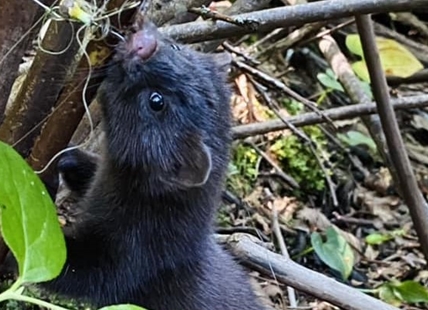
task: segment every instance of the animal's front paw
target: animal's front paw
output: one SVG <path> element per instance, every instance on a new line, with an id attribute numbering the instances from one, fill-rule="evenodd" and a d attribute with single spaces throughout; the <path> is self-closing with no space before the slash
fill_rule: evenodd
<path id="1" fill-rule="evenodd" d="M 59 159 L 57 165 L 58 170 L 61 175 L 63 180 L 69 189 L 76 192 L 83 195 L 92 180 L 94 175 L 97 168 L 98 156 L 93 154 L 82 151 L 77 149 L 73 149 L 62 154 Z"/>

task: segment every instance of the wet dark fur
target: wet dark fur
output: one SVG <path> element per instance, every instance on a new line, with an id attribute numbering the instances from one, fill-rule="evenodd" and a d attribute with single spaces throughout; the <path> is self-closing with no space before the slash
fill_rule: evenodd
<path id="1" fill-rule="evenodd" d="M 232 257 L 215 243 L 212 237 L 213 221 L 219 202 L 228 162 L 231 141 L 230 130 L 230 90 L 226 83 L 226 71 L 210 55 L 200 54 L 181 45 L 179 50 L 170 40 L 164 38 L 159 40 L 159 50 L 148 62 L 143 64 L 129 56 L 125 50 L 119 50 L 108 74 L 99 91 L 98 98 L 102 107 L 106 144 L 102 156 L 97 163 L 78 151 L 65 154 L 59 165 L 68 186 L 84 195 L 76 208 L 84 210 L 72 231 L 66 233 L 68 260 L 61 275 L 55 280 L 42 284 L 44 289 L 71 297 L 88 300 L 98 307 L 111 304 L 132 303 L 154 310 L 257 310 L 264 309 L 256 299 L 246 275 Z M 211 152 L 212 170 L 206 183 L 200 187 L 183 187 L 172 180 L 181 166 L 191 165 L 201 150 L 201 144 L 205 144 Z M 150 110 L 147 99 L 152 90 L 163 94 L 167 104 L 166 111 L 155 113 Z"/>

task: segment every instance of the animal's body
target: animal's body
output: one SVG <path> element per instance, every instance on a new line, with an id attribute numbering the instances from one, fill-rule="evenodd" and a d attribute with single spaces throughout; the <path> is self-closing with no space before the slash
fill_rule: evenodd
<path id="1" fill-rule="evenodd" d="M 95 161 L 80 151 L 69 152 L 59 161 L 59 168 L 67 184 L 81 195 L 76 209 L 82 210 L 71 230 L 65 232 L 68 257 L 61 275 L 54 280 L 41 285 L 44 289 L 73 298 L 86 300 L 99 307 L 112 304 L 132 303 L 153 310 L 254 310 L 264 309 L 253 291 L 246 274 L 230 255 L 213 240 L 213 221 L 219 204 L 228 161 L 231 141 L 230 128 L 230 90 L 227 84 L 227 70 L 218 57 L 199 53 L 161 36 L 151 23 L 141 19 L 137 29 L 118 48 L 109 72 L 99 90 L 98 99 L 102 108 L 105 137 L 105 146 L 99 159 Z"/>

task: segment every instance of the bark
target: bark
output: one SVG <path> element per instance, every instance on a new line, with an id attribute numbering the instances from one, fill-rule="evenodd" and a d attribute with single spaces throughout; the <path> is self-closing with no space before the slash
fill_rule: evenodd
<path id="1" fill-rule="evenodd" d="M 242 27 L 221 21 L 202 21 L 183 24 L 160 29 L 163 33 L 179 41 L 190 43 L 212 40 L 247 34 L 248 33 L 270 31 L 277 28 L 292 26 L 301 26 L 308 23 L 354 16 L 352 15 L 359 14 L 402 11 L 406 11 L 426 6 L 426 0 L 337 0 L 333 1 L 319 1 L 301 5 L 282 7 L 243 14 L 233 16 L 243 20 L 250 20 L 255 22 L 259 25 L 253 29 L 253 27 Z"/>
<path id="2" fill-rule="evenodd" d="M 366 310 L 370 309 L 383 310 L 399 310 L 394 307 L 333 279 L 304 267 L 291 260 L 272 252 L 260 245 L 244 234 L 234 234 L 229 237 L 216 235 L 216 239 L 218 243 L 223 244 L 244 264 L 259 271 L 267 276 L 274 277 L 274 279 L 298 290 L 326 301 L 342 309 L 353 310 Z"/>
<path id="3" fill-rule="evenodd" d="M 287 129 L 288 127 L 287 122 L 294 126 L 299 127 L 318 124 L 326 122 L 326 119 L 316 112 L 311 112 L 295 116 L 289 117 L 284 117 L 285 122 L 280 119 L 235 126 L 232 131 L 234 139 L 243 139 L 247 137 Z M 371 102 L 330 109 L 321 112 L 331 120 L 339 120 L 350 119 L 367 115 L 377 113 L 377 108 L 375 103 Z M 394 109 L 404 109 L 423 108 L 428 106 L 428 95 L 422 95 L 418 96 L 412 96 L 398 99 L 394 99 L 391 101 Z"/>
<path id="4" fill-rule="evenodd" d="M 23 0 L 16 0 L 12 1 L 0 1 L 0 124 L 1 124 L 8 99 L 13 84 L 18 75 L 18 68 L 24 54 L 29 45 L 34 34 L 34 32 L 24 38 L 18 45 L 14 46 L 25 34 L 31 27 L 35 19 L 43 12 L 40 7 L 31 1 Z"/>
<path id="5" fill-rule="evenodd" d="M 76 57 L 79 47 L 76 41 L 73 37 L 73 29 L 69 23 L 52 21 L 42 42 L 44 49 L 51 51 L 65 51 L 58 55 L 53 55 L 46 53 L 41 50 L 38 51 L 26 77 L 0 128 L 0 139 L 9 144 L 14 145 L 15 149 L 24 157 L 28 156 L 30 150 L 36 137 L 40 130 L 40 125 L 50 112 L 54 106 L 65 81 L 70 78 L 70 73 L 74 72 L 75 68 L 78 63 L 78 57 Z M 69 47 L 70 39 L 74 40 Z M 74 24 L 75 28 L 80 27 Z"/>
<path id="6" fill-rule="evenodd" d="M 402 197 L 409 209 L 420 244 L 426 260 L 428 261 L 428 206 L 419 188 L 408 157 L 397 121 L 395 113 L 390 101 L 389 91 L 375 39 L 375 35 L 371 18 L 366 14 L 361 16 L 356 16 L 357 25 L 361 39 L 362 46 L 369 73 L 374 95 L 377 105 L 378 112 L 385 135 L 392 167 L 396 174 L 395 182 L 400 191 Z"/>

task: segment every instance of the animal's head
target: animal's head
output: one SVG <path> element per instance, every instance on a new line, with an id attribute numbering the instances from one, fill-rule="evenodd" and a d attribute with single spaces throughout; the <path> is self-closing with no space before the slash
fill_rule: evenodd
<path id="1" fill-rule="evenodd" d="M 139 170 L 149 178 L 155 178 L 166 183 L 182 187 L 192 187 L 204 185 L 210 178 L 220 179 L 226 170 L 231 139 L 230 134 L 230 98 L 231 92 L 226 81 L 231 56 L 224 54 L 205 54 L 193 50 L 161 35 L 152 23 L 141 18 L 134 32 L 130 33 L 118 47 L 110 70 L 100 89 L 98 98 L 103 110 L 108 149 L 111 158 L 119 165 Z"/>

